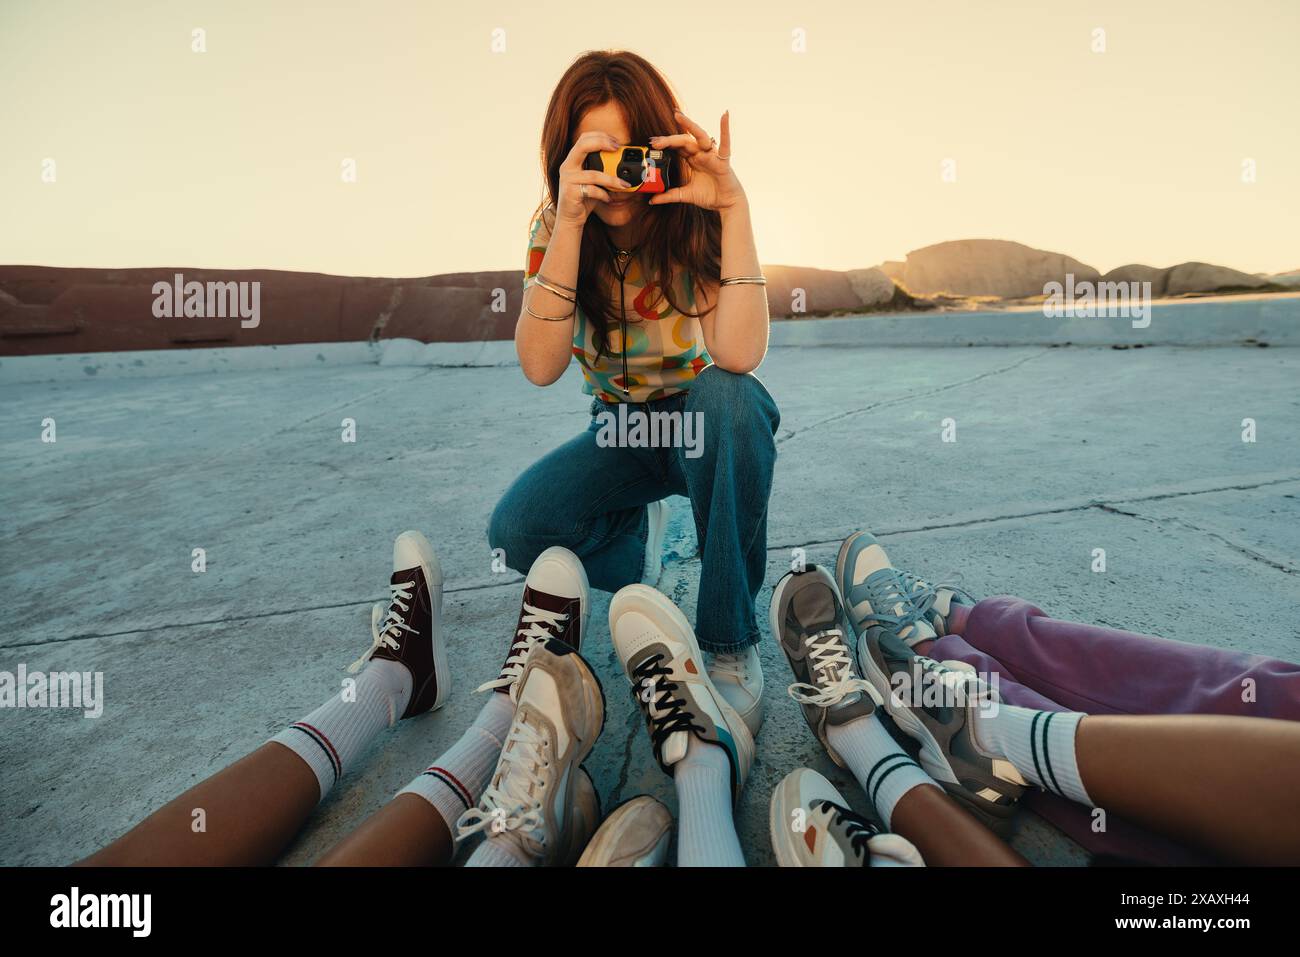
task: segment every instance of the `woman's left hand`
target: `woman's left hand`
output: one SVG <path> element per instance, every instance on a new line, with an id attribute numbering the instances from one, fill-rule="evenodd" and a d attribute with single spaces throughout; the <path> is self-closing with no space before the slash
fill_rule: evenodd
<path id="1" fill-rule="evenodd" d="M 731 150 L 729 111 L 722 115 L 720 123 L 720 141 L 714 141 L 706 131 L 680 111 L 675 111 L 675 116 L 683 132 L 669 135 L 650 137 L 650 146 L 654 148 L 675 149 L 682 154 L 691 170 L 690 181 L 650 198 L 650 204 L 688 203 L 707 209 L 722 211 L 745 201 L 744 191 L 730 164 Z"/>

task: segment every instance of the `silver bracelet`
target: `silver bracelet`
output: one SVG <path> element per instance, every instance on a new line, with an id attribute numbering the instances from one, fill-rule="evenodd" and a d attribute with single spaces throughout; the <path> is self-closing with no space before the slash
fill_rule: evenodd
<path id="1" fill-rule="evenodd" d="M 577 304 L 576 293 L 571 295 L 548 281 L 539 274 L 534 279 L 535 285 L 540 286 L 558 297 L 565 300 Z"/>
<path id="2" fill-rule="evenodd" d="M 743 284 L 766 285 L 766 278 L 760 275 L 758 276 L 740 276 L 721 279 L 719 286 L 738 285 Z"/>
<path id="3" fill-rule="evenodd" d="M 555 286 L 557 286 L 565 291 L 575 295 L 579 292 L 576 288 L 548 279 L 540 272 L 536 275 L 536 279 L 542 282 Z"/>
<path id="4" fill-rule="evenodd" d="M 576 306 L 574 311 L 564 316 L 556 317 L 543 316 L 534 312 L 527 303 L 524 303 L 524 309 L 527 314 L 536 319 L 552 322 L 564 321 L 572 318 L 576 310 Z"/>

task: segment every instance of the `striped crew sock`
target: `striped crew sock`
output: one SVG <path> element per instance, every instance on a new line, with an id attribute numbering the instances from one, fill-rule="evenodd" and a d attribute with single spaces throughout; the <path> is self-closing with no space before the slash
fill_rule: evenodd
<path id="1" fill-rule="evenodd" d="M 1086 714 L 1077 712 L 1049 712 L 998 703 L 996 707 L 970 709 L 974 722 L 972 730 L 976 744 L 987 753 L 1005 758 L 1030 782 L 1048 791 L 1091 807 L 1095 805 L 1087 792 L 1080 777 L 1075 746 L 1076 728 Z"/>
<path id="2" fill-rule="evenodd" d="M 881 820 L 888 828 L 895 807 L 906 793 L 918 786 L 939 786 L 920 766 L 901 749 L 876 715 L 872 714 L 843 725 L 830 725 L 827 730 L 829 744 L 841 755 L 867 795 Z"/>
<path id="3" fill-rule="evenodd" d="M 423 772 L 399 792 L 419 795 L 433 805 L 445 821 L 454 841 L 457 835 L 456 822 L 459 816 L 476 805 L 494 770 L 515 712 L 515 705 L 507 694 L 492 693 L 474 722 L 450 749 L 440 756 Z"/>
<path id="4" fill-rule="evenodd" d="M 702 741 L 692 734 L 684 757 L 672 767 L 678 800 L 679 818 L 677 866 L 682 867 L 746 867 L 733 819 L 730 761 L 720 745 Z"/>
<path id="5" fill-rule="evenodd" d="M 346 687 L 302 720 L 294 723 L 270 740 L 286 746 L 306 762 L 317 777 L 321 801 L 377 733 L 395 722 L 407 707 L 413 683 L 410 671 L 398 662 L 381 659 L 369 662 L 350 687 Z"/>

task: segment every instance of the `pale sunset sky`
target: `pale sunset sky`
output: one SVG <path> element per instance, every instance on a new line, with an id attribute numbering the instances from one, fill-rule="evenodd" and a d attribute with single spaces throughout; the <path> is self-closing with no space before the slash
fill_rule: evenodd
<path id="1" fill-rule="evenodd" d="M 1300 4 L 1293 0 L 1060 0 L 710 3 L 679 0 L 606 5 L 572 0 L 460 2 L 403 0 L 0 0 L 0 263 L 109 267 L 150 266 L 259 267 L 358 275 L 405 276 L 522 266 L 527 223 L 541 193 L 537 149 L 544 108 L 555 81 L 577 53 L 590 48 L 631 48 L 665 72 L 692 117 L 714 132 L 723 109 L 732 110 L 735 167 L 749 195 L 762 261 L 834 268 L 874 265 L 930 243 L 962 238 L 1002 238 L 1069 254 L 1103 270 L 1132 261 L 1161 266 L 1197 259 L 1257 273 L 1300 268 L 1300 124 L 1296 120 L 1300 78 Z M 356 160 L 357 182 L 342 182 L 343 160 Z M 205 30 L 206 52 L 192 52 L 194 29 Z M 956 182 L 941 177 L 944 160 L 955 161 Z M 1097 28 L 1104 30 L 1105 52 L 1092 52 Z"/>

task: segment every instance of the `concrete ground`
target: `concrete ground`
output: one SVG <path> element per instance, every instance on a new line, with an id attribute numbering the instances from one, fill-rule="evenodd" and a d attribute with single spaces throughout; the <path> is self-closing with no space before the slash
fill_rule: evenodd
<path id="1" fill-rule="evenodd" d="M 103 845 L 158 805 L 256 746 L 325 699 L 369 640 L 370 604 L 385 598 L 392 538 L 408 526 L 424 530 L 440 554 L 447 580 L 445 615 L 455 686 L 444 710 L 386 731 L 363 764 L 336 788 L 283 859 L 305 865 L 393 794 L 466 728 L 482 701 L 471 689 L 497 671 L 518 611 L 519 575 L 493 573 L 483 530 L 494 501 L 522 468 L 586 424 L 577 371 L 545 391 L 528 385 L 517 368 L 424 368 L 356 364 L 149 378 L 86 376 L 79 381 L 0 385 L 3 452 L 0 669 L 103 671 L 106 703 L 102 718 L 51 710 L 0 710 L 0 864 L 66 864 Z M 1289 658 L 1300 658 L 1300 353 L 1294 348 L 867 347 L 775 346 L 759 373 L 781 405 L 780 456 L 770 510 L 769 585 L 802 547 L 813 562 L 832 559 L 841 537 L 864 526 L 881 534 L 897 564 L 934 577 L 959 571 L 975 594 L 1018 593 L 1058 616 Z M 750 864 L 771 864 L 766 803 L 779 777 L 800 764 L 818 768 L 864 808 L 850 778 L 828 761 L 785 693 L 787 665 L 765 641 L 767 718 L 737 821 Z M 606 808 L 642 792 L 675 804 L 670 782 L 658 769 L 603 627 L 609 596 L 595 598 L 587 654 L 607 691 L 607 726 L 588 763 Z M 685 502 L 677 500 L 661 588 L 693 613 L 699 565 Z M 1082 864 L 1083 851 L 1026 812 L 1013 843 L 1035 863 Z M 56 419 L 57 443 L 40 442 L 41 421 Z M 342 419 L 356 419 L 356 444 L 340 441 Z M 207 572 L 191 572 L 192 549 L 206 549 Z M 956 420 L 956 442 L 940 441 L 943 419 Z M 1244 418 L 1256 420 L 1258 441 L 1242 442 Z M 1095 548 L 1106 549 L 1106 572 L 1091 571 Z"/>

